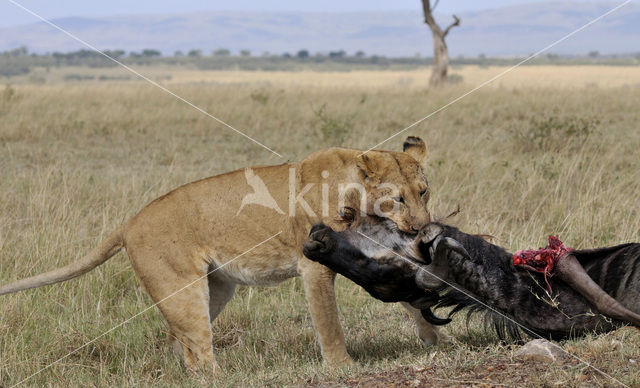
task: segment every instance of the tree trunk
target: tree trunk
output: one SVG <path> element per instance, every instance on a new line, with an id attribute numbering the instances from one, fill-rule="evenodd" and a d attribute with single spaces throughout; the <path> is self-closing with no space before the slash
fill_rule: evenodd
<path id="1" fill-rule="evenodd" d="M 447 77 L 449 61 L 448 51 L 442 30 L 438 29 L 440 31 L 432 30 L 434 52 L 434 56 L 431 75 L 429 85 L 432 87 L 439 87 L 447 82 Z"/>
<path id="2" fill-rule="evenodd" d="M 446 84 L 449 61 L 448 51 L 445 38 L 451 29 L 452 28 L 460 24 L 460 19 L 453 14 L 454 22 L 444 30 L 442 30 L 435 20 L 432 14 L 433 9 L 437 5 L 438 0 L 435 1 L 434 7 L 431 7 L 430 0 L 422 0 L 425 22 L 430 28 L 432 33 L 434 50 L 433 67 L 430 82 L 430 87 L 438 87 Z"/>

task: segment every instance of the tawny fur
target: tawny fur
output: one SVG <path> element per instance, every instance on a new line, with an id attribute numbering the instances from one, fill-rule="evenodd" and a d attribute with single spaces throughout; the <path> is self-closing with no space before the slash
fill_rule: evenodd
<path id="1" fill-rule="evenodd" d="M 233 295 L 236 285 L 260 285 L 273 284 L 294 276 L 301 275 L 324 359 L 331 364 L 350 363 L 339 321 L 333 286 L 335 274 L 323 266 L 306 259 L 301 251 L 311 225 L 322 222 L 337 230 L 343 226 L 335 221 L 338 210 L 338 185 L 351 182 L 363 184 L 367 191 L 366 206 L 369 213 L 378 198 L 389 194 L 387 189 L 378 185 L 390 182 L 400 189 L 404 202 L 389 218 L 403 231 L 417 230 L 431 219 L 426 209 L 428 186 L 420 165 L 426 154 L 426 149 L 421 139 L 412 137 L 405 143 L 404 152 L 370 151 L 363 155 L 362 151 L 336 148 L 316 152 L 299 163 L 252 168 L 252 173 L 262 179 L 281 210 L 241 202 L 246 195 L 252 192 L 243 169 L 189 183 L 153 201 L 115 231 L 85 257 L 65 267 L 0 287 L 0 295 L 63 281 L 82 275 L 103 263 L 122 248 L 126 250 L 136 274 L 144 288 L 158 306 L 169 325 L 172 344 L 182 355 L 186 366 L 192 370 L 205 368 L 215 372 L 218 368 L 213 355 L 211 324 Z M 299 204 L 295 206 L 295 216 L 289 215 L 289 176 L 291 168 L 295 175 L 295 194 L 299 194 L 308 183 L 315 185 L 303 198 L 318 216 L 309 216 Z M 436 344 L 438 332 L 412 310 L 418 324 L 418 333 L 424 344 Z M 329 205 L 323 213 L 321 184 L 329 184 Z M 248 249 L 278 233 L 277 237 L 245 253 Z M 192 285 L 164 301 L 162 300 L 195 281 Z"/>

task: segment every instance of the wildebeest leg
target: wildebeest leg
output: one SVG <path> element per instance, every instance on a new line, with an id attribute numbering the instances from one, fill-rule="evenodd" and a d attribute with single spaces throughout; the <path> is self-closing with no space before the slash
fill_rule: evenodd
<path id="1" fill-rule="evenodd" d="M 406 309 L 413 318 L 416 324 L 416 332 L 424 347 L 427 347 L 432 345 L 436 345 L 440 343 L 447 343 L 451 341 L 451 337 L 437 328 L 437 327 L 427 322 L 424 318 L 420 310 L 413 307 L 407 302 L 401 302 L 402 306 Z"/>

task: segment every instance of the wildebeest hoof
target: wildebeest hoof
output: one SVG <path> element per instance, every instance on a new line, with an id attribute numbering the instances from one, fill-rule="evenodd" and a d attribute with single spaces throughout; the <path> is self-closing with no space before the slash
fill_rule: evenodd
<path id="1" fill-rule="evenodd" d="M 312 227 L 308 238 L 303 247 L 303 254 L 312 260 L 321 261 L 321 256 L 330 252 L 334 249 L 336 243 L 332 235 L 334 233 L 331 228 L 323 224 L 317 224 Z"/>

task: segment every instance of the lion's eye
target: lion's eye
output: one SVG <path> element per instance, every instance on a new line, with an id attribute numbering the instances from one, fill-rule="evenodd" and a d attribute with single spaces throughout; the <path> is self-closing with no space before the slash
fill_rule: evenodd
<path id="1" fill-rule="evenodd" d="M 401 196 L 395 196 L 397 197 L 392 197 L 392 199 L 396 202 L 400 203 L 404 203 L 405 202 L 403 197 Z"/>
<path id="2" fill-rule="evenodd" d="M 420 190 L 419 194 L 421 197 L 425 195 L 427 192 L 427 190 L 425 189 L 421 191 Z"/>

